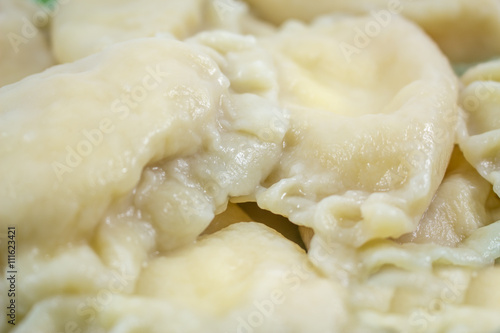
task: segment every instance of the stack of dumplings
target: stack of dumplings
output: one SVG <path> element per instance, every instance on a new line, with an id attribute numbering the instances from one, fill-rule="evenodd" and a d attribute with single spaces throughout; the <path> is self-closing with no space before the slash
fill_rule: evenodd
<path id="1" fill-rule="evenodd" d="M 500 58 L 500 2 L 496 0 L 467 1 L 361 0 L 282 1 L 241 0 L 56 0 L 50 1 L 0 0 L 0 244 L 3 249 L 14 242 L 7 230 L 15 230 L 15 258 L 2 251 L 0 289 L 0 331 L 14 333 L 267 332 L 497 332 L 500 328 Z M 10 279 L 14 259 L 16 279 Z"/>

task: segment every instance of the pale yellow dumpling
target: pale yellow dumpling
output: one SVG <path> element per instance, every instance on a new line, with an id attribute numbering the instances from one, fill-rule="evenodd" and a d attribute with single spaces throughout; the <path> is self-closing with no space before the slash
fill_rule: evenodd
<path id="1" fill-rule="evenodd" d="M 8 0 L 1 0 L 0 6 L 0 87 L 7 84 L 13 83 L 29 75 L 40 72 L 54 64 L 51 52 L 46 28 L 50 20 L 50 11 L 37 6 L 30 1 Z"/>
<path id="2" fill-rule="evenodd" d="M 149 38 L 116 45 L 103 52 L 74 63 L 57 67 L 0 90 L 0 128 L 3 138 L 0 144 L 1 162 L 0 218 L 2 225 L 17 225 L 23 240 L 54 245 L 89 237 L 101 219 L 131 211 L 154 224 L 162 249 L 168 249 L 191 242 L 206 228 L 216 213 L 225 209 L 228 197 L 250 195 L 278 160 L 287 123 L 283 111 L 273 102 L 251 93 L 238 94 L 229 89 L 229 82 L 202 47 L 162 38 Z M 128 201 L 129 207 L 106 209 L 124 198 Z M 268 127 L 276 119 L 279 127 Z"/>
<path id="3" fill-rule="evenodd" d="M 221 29 L 236 32 L 264 32 L 270 29 L 265 24 L 260 23 L 249 14 L 246 4 L 231 0 L 170 0 L 166 1 L 156 0 L 139 1 L 129 0 L 72 0 L 60 7 L 52 25 L 53 52 L 58 62 L 68 62 L 76 60 L 99 51 L 106 46 L 119 42 L 137 38 L 169 35 L 182 40 L 200 31 Z"/>
<path id="4" fill-rule="evenodd" d="M 496 194 L 500 196 L 500 163 L 499 159 L 500 147 L 500 117 L 498 117 L 498 110 L 500 106 L 500 60 L 487 63 L 481 64 L 468 70 L 462 78 L 465 87 L 461 93 L 460 99 L 461 107 L 466 114 L 458 135 L 458 139 L 460 147 L 464 153 L 465 158 L 474 166 L 481 175 L 491 183 Z"/>
<path id="5" fill-rule="evenodd" d="M 234 224 L 220 231 L 204 237 L 197 243 L 175 252 L 152 259 L 145 265 L 137 281 L 125 272 L 106 270 L 94 263 L 92 267 L 98 269 L 100 274 L 91 279 L 84 265 L 89 264 L 92 252 L 84 247 L 58 256 L 60 260 L 50 263 L 47 268 L 62 271 L 58 279 L 62 286 L 72 281 L 74 286 L 79 285 L 78 293 L 71 295 L 60 292 L 50 295 L 50 289 L 59 286 L 40 283 L 40 287 L 50 287 L 45 296 L 15 329 L 15 333 L 34 332 L 49 333 L 63 331 L 69 325 L 87 332 L 94 332 L 119 330 L 125 333 L 135 332 L 139 329 L 146 332 L 231 332 L 251 329 L 255 332 L 299 331 L 338 332 L 350 326 L 350 318 L 346 312 L 345 293 L 339 284 L 322 276 L 311 264 L 303 250 L 263 224 L 246 222 Z M 71 263 L 62 257 L 74 259 Z"/>
<path id="6" fill-rule="evenodd" d="M 261 39 L 261 43 L 273 54 L 278 71 L 279 99 L 281 105 L 290 111 L 291 129 L 285 137 L 285 149 L 279 165 L 267 179 L 262 190 L 257 193 L 257 201 L 260 207 L 288 217 L 292 222 L 309 227 L 326 239 L 352 246 L 359 246 L 371 239 L 400 236 L 415 229 L 444 175 L 447 163 L 453 149 L 455 126 L 458 116 L 456 108 L 457 83 L 447 61 L 430 39 L 411 23 L 398 18 L 364 49 L 355 54 L 346 53 L 342 46 L 352 40 L 355 29 L 369 22 L 369 17 L 358 18 L 333 16 L 321 19 L 308 26 L 298 23 L 287 23 L 276 35 Z M 419 57 L 415 57 L 413 49 L 420 49 Z"/>
<path id="7" fill-rule="evenodd" d="M 309 22 L 321 15 L 333 13 L 370 14 L 370 23 L 357 29 L 358 41 L 352 44 L 358 47 L 364 43 L 363 39 L 367 36 L 372 37 L 379 34 L 380 29 L 388 29 L 398 15 L 402 15 L 422 27 L 428 35 L 432 37 L 447 56 L 454 62 L 472 62 L 484 60 L 500 54 L 500 3 L 496 0 L 482 0 L 478 1 L 460 0 L 416 0 L 323 0 L 315 1 L 313 6 L 308 0 L 287 1 L 283 0 L 246 0 L 261 17 L 276 24 L 282 23 L 289 19 L 297 19 Z M 419 52 L 420 48 L 413 51 Z"/>
<path id="8" fill-rule="evenodd" d="M 430 205 L 419 223 L 417 229 L 410 234 L 403 236 L 399 241 L 422 243 L 431 243 L 445 245 L 452 247 L 458 244 L 477 229 L 499 219 L 498 212 L 500 205 L 500 200 L 492 191 L 491 185 L 483 178 L 477 172 L 464 158 L 460 150 L 456 148 L 453 154 L 445 176 L 436 193 Z"/>

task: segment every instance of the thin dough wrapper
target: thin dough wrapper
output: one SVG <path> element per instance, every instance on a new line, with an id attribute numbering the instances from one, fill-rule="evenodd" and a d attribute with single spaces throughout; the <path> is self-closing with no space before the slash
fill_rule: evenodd
<path id="1" fill-rule="evenodd" d="M 481 317 L 480 331 L 490 332 L 499 327 L 498 304 L 494 299 L 500 289 L 485 283 L 499 272 L 492 265 L 500 255 L 500 221 L 492 224 L 500 201 L 491 196 L 491 185 L 479 176 L 456 148 L 444 179 L 416 231 L 397 240 L 385 240 L 373 241 L 354 251 L 346 247 L 328 243 L 319 238 L 313 238 L 309 253 L 311 260 L 330 276 L 343 278 L 351 296 L 351 304 L 358 322 L 363 329 L 394 329 L 400 332 L 446 332 L 466 327 L 468 331 L 475 330 L 478 324 L 476 318 Z M 411 241 L 416 243 L 397 243 L 402 241 Z"/>
<path id="2" fill-rule="evenodd" d="M 426 243 L 433 243 L 452 247 L 458 244 L 478 228 L 489 224 L 495 221 L 496 211 L 500 206 L 500 201 L 492 191 L 490 184 L 478 174 L 474 168 L 465 160 L 460 150 L 456 148 L 453 154 L 445 177 L 427 210 L 418 225 L 416 230 L 410 234 L 402 236 L 399 241 L 403 242 Z"/>
<path id="3" fill-rule="evenodd" d="M 153 38 L 118 44 L 101 53 L 71 64 L 60 66 L 0 90 L 1 130 L 4 138 L 0 143 L 1 159 L 0 214 L 2 224 L 18 224 L 21 240 L 54 245 L 88 237 L 111 204 L 132 191 L 142 177 L 136 196 L 129 199 L 142 211 L 144 219 L 152 221 L 165 250 L 192 241 L 207 227 L 215 212 L 223 210 L 230 195 L 250 195 L 277 160 L 286 126 L 282 112 L 273 103 L 251 94 L 234 94 L 228 90 L 228 82 L 215 63 L 198 47 L 167 39 Z M 217 163 L 232 164 L 240 146 L 252 157 L 246 161 L 243 156 L 235 160 L 240 164 L 227 176 Z M 270 129 L 272 136 L 260 140 L 258 130 L 276 117 L 283 119 L 282 127 Z M 258 106 L 258 112 L 248 113 L 244 126 L 233 120 L 235 114 Z M 161 202 L 162 194 L 147 199 L 147 192 L 156 191 L 159 186 L 170 202 Z M 167 166 L 163 171 L 152 166 L 142 175 L 144 166 L 160 161 Z M 208 174 L 213 184 L 191 172 L 189 167 Z M 240 180 L 230 184 L 219 182 L 221 175 Z M 191 159 L 199 164 L 186 167 L 184 159 Z M 194 206 L 193 200 L 203 203 L 204 207 Z M 121 212 L 108 214 L 127 214 L 128 208 Z M 266 162 L 257 164 L 247 163 L 261 160 Z M 209 164 L 211 157 L 219 162 Z M 176 191 L 177 195 L 170 195 L 168 191 Z M 199 215 L 194 210 L 204 208 Z M 45 89 L 38 89 L 44 83 Z"/>
<path id="4" fill-rule="evenodd" d="M 492 195 L 491 186 L 474 172 L 458 151 L 456 151 L 447 174 L 436 194 L 428 210 L 420 222 L 416 231 L 399 239 L 398 242 L 412 241 L 413 242 L 399 244 L 392 240 L 381 240 L 362 247 L 358 253 L 358 258 L 363 264 L 364 270 L 363 274 L 372 273 L 385 266 L 391 265 L 415 272 L 428 269 L 441 264 L 481 271 L 482 267 L 491 266 L 500 255 L 500 221 L 492 222 L 496 219 L 500 200 Z"/>
<path id="5" fill-rule="evenodd" d="M 296 23 L 288 23 L 276 36 L 263 39 L 262 43 L 274 54 L 279 73 L 280 101 L 291 113 L 291 129 L 285 137 L 285 150 L 279 166 L 266 181 L 266 187 L 257 193 L 257 203 L 263 208 L 288 217 L 292 222 L 313 228 L 317 234 L 331 242 L 337 242 L 357 247 L 373 238 L 396 237 L 414 230 L 443 177 L 453 146 L 457 113 L 456 108 L 457 86 L 455 78 L 446 60 L 432 42 L 414 25 L 398 18 L 376 38 L 349 65 L 338 45 L 352 39 L 355 29 L 369 22 L 370 18 L 332 17 L 319 20 L 309 27 Z M 420 49 L 420 57 L 414 57 L 414 49 Z M 386 55 L 388 47 L 393 50 L 391 58 Z"/>
<path id="6" fill-rule="evenodd" d="M 449 164 L 446 175 L 439 187 L 429 207 L 423 216 L 416 230 L 410 234 L 405 235 L 396 240 L 384 240 L 368 244 L 360 249 L 358 257 L 366 270 L 363 274 L 374 271 L 386 265 L 392 265 L 413 271 L 429 268 L 435 265 L 442 264 L 458 266 L 475 269 L 493 264 L 500 255 L 499 229 L 498 212 L 500 205 L 500 200 L 492 190 L 492 186 L 478 174 L 474 168 L 466 161 L 461 151 L 456 148 Z"/>
<path id="7" fill-rule="evenodd" d="M 245 4 L 237 1 L 211 0 L 150 0 L 138 2 L 134 0 L 72 0 L 60 8 L 54 20 L 52 28 L 53 50 L 56 59 L 60 62 L 70 62 L 94 53 L 109 45 L 123 41 L 143 37 L 150 37 L 160 35 L 172 35 L 182 40 L 202 30 L 213 29 L 222 29 L 237 32 L 268 30 L 266 26 L 251 17 Z"/>
<path id="8" fill-rule="evenodd" d="M 500 201 L 492 191 L 490 184 L 481 177 L 477 173 L 464 159 L 460 151 L 456 149 L 453 155 L 446 175 L 427 210 L 414 231 L 395 240 L 384 240 L 372 242 L 355 251 L 347 246 L 327 242 L 319 238 L 313 238 L 312 229 L 302 230 L 303 241 L 308 247 L 311 260 L 329 275 L 336 276 L 344 276 L 346 283 L 351 283 L 356 276 L 367 276 L 385 265 L 392 265 L 412 271 L 424 270 L 436 263 L 443 263 L 460 266 L 471 266 L 478 267 L 491 264 L 500 254 L 497 235 L 500 224 L 489 225 L 497 220 Z M 362 263 L 361 267 L 356 263 Z"/>
<path id="9" fill-rule="evenodd" d="M 500 196 L 500 121 L 498 115 L 500 107 L 500 61 L 493 62 L 482 64 L 472 68 L 464 74 L 462 80 L 466 86 L 462 91 L 460 99 L 461 105 L 465 113 L 465 119 L 460 128 L 458 138 L 460 147 L 464 153 L 465 158 L 474 166 L 481 175 L 491 183 L 496 194 Z"/>
<path id="10" fill-rule="evenodd" d="M 46 17 L 45 11 L 28 1 L 10 0 L 1 0 L 0 6 L 0 87 L 17 81 L 29 75 L 40 72 L 53 64 L 53 61 L 46 31 L 34 25 L 38 22 L 33 18 L 40 17 Z M 35 16 L 41 12 L 42 16 Z"/>
<path id="11" fill-rule="evenodd" d="M 477 229 L 461 242 L 454 247 L 445 246 L 427 243 L 425 244 L 417 244 L 411 243 L 399 244 L 389 240 L 377 241 L 362 249 L 358 254 L 363 264 L 363 270 L 366 272 L 373 272 L 385 265 L 392 265 L 414 271 L 431 267 L 435 264 L 447 264 L 459 266 L 477 268 L 492 265 L 500 255 L 500 220 L 487 226 Z"/>
<path id="12" fill-rule="evenodd" d="M 263 18 L 276 24 L 280 24 L 289 19 L 295 19 L 310 21 L 321 15 L 334 12 L 357 14 L 372 14 L 371 27 L 365 29 L 361 26 L 361 31 L 369 35 L 378 28 L 385 29 L 394 21 L 394 14 L 398 13 L 420 25 L 437 43 L 446 55 L 454 62 L 472 62 L 484 60 L 500 55 L 500 3 L 495 0 L 482 0 L 472 2 L 468 0 L 443 0 L 439 1 L 429 0 L 399 0 L 395 1 L 379 0 L 363 0 L 359 1 L 341 0 L 323 0 L 315 1 L 313 6 L 308 0 L 297 0 L 293 1 L 281 0 L 246 0 Z M 358 46 L 363 44 L 361 37 Z"/>

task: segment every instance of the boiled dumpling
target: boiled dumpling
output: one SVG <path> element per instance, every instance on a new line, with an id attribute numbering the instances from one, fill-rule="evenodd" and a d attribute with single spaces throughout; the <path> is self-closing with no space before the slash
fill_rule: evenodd
<path id="1" fill-rule="evenodd" d="M 453 148 L 455 128 L 458 117 L 456 107 L 457 83 L 447 61 L 431 41 L 417 28 L 403 19 L 396 19 L 360 52 L 351 54 L 341 47 L 354 38 L 355 30 L 371 21 L 369 17 L 358 18 L 334 16 L 321 19 L 309 26 L 295 22 L 287 23 L 277 35 L 261 39 L 261 43 L 273 54 L 277 68 L 279 84 L 279 100 L 282 106 L 290 111 L 291 130 L 285 135 L 285 148 L 279 164 L 266 180 L 261 190 L 257 192 L 257 203 L 264 209 L 286 216 L 294 223 L 312 228 L 317 234 L 331 242 L 337 242 L 356 247 L 376 238 L 398 237 L 415 229 L 442 179 Z M 415 48 L 420 50 L 419 58 L 413 55 Z"/>
<path id="2" fill-rule="evenodd" d="M 53 52 L 58 62 L 70 62 L 99 51 L 104 47 L 119 42 L 142 37 L 149 37 L 161 35 L 169 35 L 180 39 L 184 39 L 202 30 L 221 29 L 235 32 L 256 31 L 266 31 L 270 29 L 252 17 L 244 3 L 226 0 L 170 0 L 166 1 L 152 0 L 138 2 L 133 0 L 122 1 L 112 0 L 101 1 L 95 0 L 73 0 L 60 7 L 52 25 Z"/>
<path id="3" fill-rule="evenodd" d="M 50 49 L 46 27 L 50 18 L 49 11 L 37 6 L 29 1 L 7 0 L 1 0 L 0 6 L 0 87 L 17 81 L 29 75 L 40 72 L 54 64 Z"/>
<path id="4" fill-rule="evenodd" d="M 295 19 L 310 21 L 321 15 L 332 13 L 370 14 L 370 22 L 363 26 L 359 26 L 358 41 L 353 41 L 352 45 L 362 49 L 366 35 L 373 38 L 382 30 L 390 28 L 397 15 L 402 15 L 413 21 L 424 29 L 426 33 L 434 39 L 446 55 L 454 62 L 473 62 L 487 59 L 500 54 L 500 4 L 495 0 L 484 0 L 472 2 L 467 0 L 444 0 L 439 1 L 427 0 L 398 0 L 394 1 L 380 0 L 363 0 L 359 1 L 341 0 L 325 0 L 315 1 L 313 6 L 309 1 L 301 0 L 291 2 L 284 0 L 246 0 L 261 17 L 276 24 L 282 23 L 289 19 Z"/>
<path id="5" fill-rule="evenodd" d="M 481 175 L 491 183 L 496 194 L 500 196 L 500 164 L 498 160 L 498 155 L 500 151 L 500 123 L 498 115 L 498 110 L 500 106 L 500 61 L 494 61 L 476 66 L 467 71 L 462 78 L 465 87 L 461 93 L 460 102 L 465 114 L 465 119 L 460 128 L 458 138 L 460 147 L 464 153 L 465 158 L 474 166 Z"/>
<path id="6" fill-rule="evenodd" d="M 322 276 L 309 262 L 306 254 L 296 245 L 262 224 L 248 222 L 234 224 L 213 234 L 204 237 L 197 243 L 167 255 L 151 259 L 136 282 L 127 276 L 116 272 L 106 280 L 102 280 L 99 289 L 78 289 L 79 294 L 69 295 L 63 293 L 48 295 L 33 308 L 20 325 L 16 326 L 16 333 L 37 331 L 43 333 L 64 331 L 68 326 L 94 332 L 118 330 L 125 333 L 132 333 L 139 329 L 149 332 L 228 332 L 250 330 L 255 332 L 306 331 L 312 327 L 322 331 L 338 332 L 349 326 L 350 319 L 346 312 L 345 294 L 339 284 Z M 66 256 L 81 259 L 85 257 L 73 251 Z M 63 269 L 62 261 L 51 265 L 52 269 Z M 73 259 L 73 265 L 78 266 L 78 262 Z M 316 306 L 309 305 L 312 300 Z"/>
<path id="7" fill-rule="evenodd" d="M 116 208 L 116 214 L 138 214 L 155 225 L 161 249 L 169 249 L 193 241 L 208 225 L 216 213 L 224 211 L 229 196 L 250 195 L 267 175 L 278 159 L 287 125 L 283 110 L 270 100 L 251 93 L 235 93 L 228 88 L 229 82 L 201 46 L 190 45 L 168 39 L 150 38 L 116 45 L 101 53 L 71 64 L 59 66 L 0 90 L 0 132 L 2 136 L 0 169 L 3 175 L 0 181 L 0 218 L 2 225 L 17 225 L 23 241 L 54 245 L 88 237 L 100 220 L 106 217 L 107 208 L 126 198 L 132 206 L 125 206 L 123 212 Z M 268 127 L 277 118 L 278 127 Z M 255 112 L 246 112 L 251 107 Z"/>

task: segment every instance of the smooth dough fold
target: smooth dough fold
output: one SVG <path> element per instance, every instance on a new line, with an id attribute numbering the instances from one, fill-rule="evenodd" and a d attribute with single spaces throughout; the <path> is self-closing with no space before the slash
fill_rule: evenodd
<path id="1" fill-rule="evenodd" d="M 461 79 L 465 86 L 461 93 L 460 100 L 460 104 L 465 114 L 464 120 L 461 124 L 458 134 L 458 139 L 460 147 L 464 153 L 465 158 L 474 166 L 481 175 L 491 183 L 496 194 L 500 196 L 500 164 L 498 157 L 500 150 L 500 123 L 498 115 L 498 110 L 500 106 L 500 60 L 487 63 L 481 64 L 472 68 L 465 73 Z"/>

